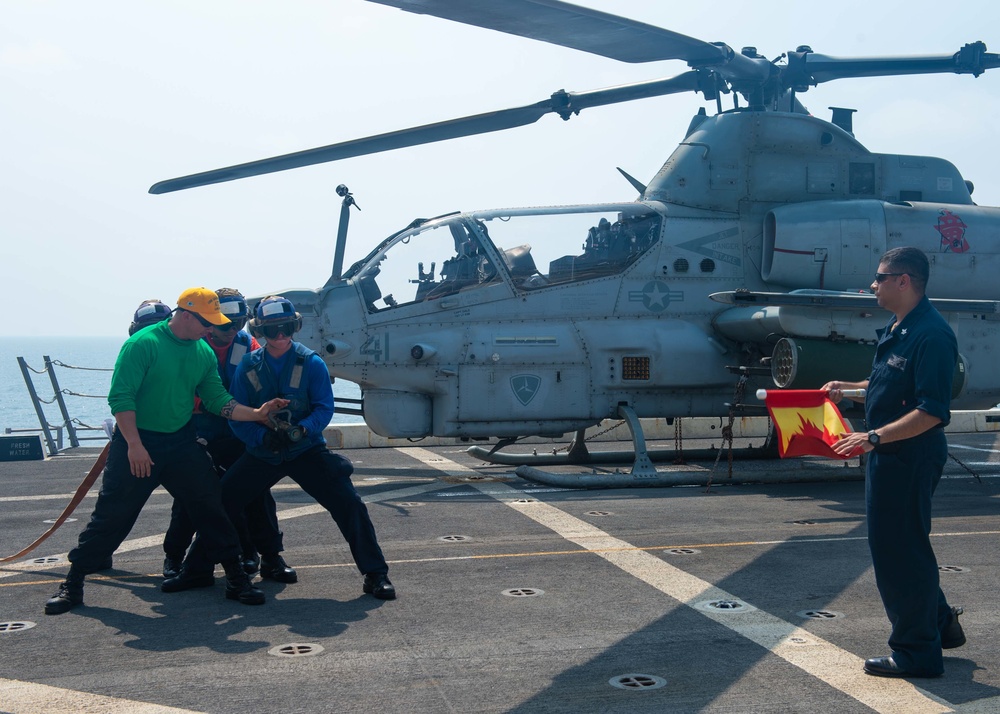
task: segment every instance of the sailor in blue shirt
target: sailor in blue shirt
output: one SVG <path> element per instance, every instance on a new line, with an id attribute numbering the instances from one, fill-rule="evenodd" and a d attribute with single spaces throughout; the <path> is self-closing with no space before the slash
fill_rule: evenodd
<path id="1" fill-rule="evenodd" d="M 349 545 L 357 567 L 364 576 L 363 591 L 381 599 L 394 599 L 396 594 L 366 506 L 354 488 L 350 478 L 354 467 L 347 458 L 328 450 L 323 432 L 334 414 L 334 401 L 329 372 L 323 360 L 316 353 L 291 338 L 301 326 L 301 317 L 289 300 L 279 296 L 269 296 L 258 302 L 249 325 L 254 337 L 266 340 L 266 345 L 244 356 L 234 375 L 231 390 L 251 403 L 266 402 L 270 395 L 287 395 L 288 409 L 275 414 L 283 423 L 253 423 L 232 431 L 246 444 L 246 452 L 226 473 L 222 480 L 222 502 L 231 517 L 240 513 L 247 504 L 287 475 L 330 513 Z M 162 589 L 167 593 L 203 586 L 198 574 L 211 567 L 199 537 L 192 546 L 178 576 L 164 582 Z"/>
<path id="2" fill-rule="evenodd" d="M 855 383 L 835 381 L 823 385 L 835 402 L 841 400 L 843 389 L 866 389 L 865 406 L 868 431 L 848 434 L 832 448 L 845 456 L 860 447 L 868 453 L 866 477 L 866 507 L 869 543 L 877 586 L 893 630 L 888 641 L 892 655 L 867 659 L 863 668 L 871 675 L 901 677 L 935 677 L 943 673 L 942 650 L 961 646 L 967 641 L 957 618 L 962 609 L 950 607 L 940 587 L 937 562 L 930 543 L 931 501 L 947 459 L 947 444 L 943 428 L 950 420 L 950 402 L 957 357 L 957 342 L 953 331 L 924 295 L 930 268 L 926 256 L 917 248 L 903 247 L 885 252 L 871 287 L 880 306 L 895 314 L 880 331 L 871 373 L 867 381 Z"/>

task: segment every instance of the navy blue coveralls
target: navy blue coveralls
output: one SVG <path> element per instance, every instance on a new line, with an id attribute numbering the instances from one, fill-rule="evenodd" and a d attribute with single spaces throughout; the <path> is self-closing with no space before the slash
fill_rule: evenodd
<path id="1" fill-rule="evenodd" d="M 282 535 L 277 522 L 275 501 L 268 490 L 251 501 L 243 512 L 231 520 L 238 533 L 244 557 L 248 557 L 257 552 L 270 555 L 283 551 Z M 199 439 L 207 442 L 206 448 L 220 479 L 245 451 L 245 446 L 232 432 L 227 419 L 209 412 L 201 411 L 194 414 L 193 421 Z M 193 539 L 195 527 L 187 511 L 179 500 L 175 500 L 171 510 L 171 519 L 164 538 L 163 548 L 166 554 L 179 560 L 183 557 Z M 224 387 L 229 391 L 237 366 L 251 348 L 252 338 L 247 332 L 239 331 L 226 352 L 226 359 L 219 362 L 218 371 Z"/>
<path id="2" fill-rule="evenodd" d="M 238 402 L 249 405 L 260 404 L 279 396 L 289 400 L 290 422 L 305 427 L 306 435 L 298 442 L 273 451 L 264 441 L 269 429 L 254 422 L 241 423 L 234 431 L 246 444 L 246 452 L 227 472 L 222 480 L 222 500 L 228 514 L 238 514 L 250 500 L 267 490 L 285 476 L 289 477 L 329 512 L 347 541 L 358 569 L 364 574 L 387 574 L 388 569 L 367 509 L 350 480 L 354 467 L 348 459 L 327 449 L 323 431 L 332 418 L 334 405 L 332 387 L 326 365 L 319 356 L 299 343 L 293 341 L 292 348 L 277 360 L 267 356 L 264 347 L 246 355 L 237 369 L 231 392 Z M 190 569 L 203 568 L 207 558 L 198 538 L 189 553 Z"/>
<path id="3" fill-rule="evenodd" d="M 869 543 L 877 586 L 893 630 L 888 642 L 897 665 L 910 672 L 936 676 L 944 671 L 940 634 L 951 622 L 951 610 L 939 585 L 939 571 L 929 536 L 931 529 L 931 498 L 940 479 L 947 456 L 947 444 L 943 428 L 950 420 L 950 402 L 957 355 L 957 341 L 950 326 L 924 296 L 893 330 L 894 317 L 881 329 L 865 401 L 867 428 L 877 430 L 916 408 L 941 419 L 941 424 L 917 436 L 878 446 L 868 455 L 866 481 L 866 505 Z"/>
<path id="4" fill-rule="evenodd" d="M 128 535 L 153 490 L 161 484 L 178 501 L 183 504 L 202 537 L 203 544 L 213 563 L 239 559 L 240 552 L 237 533 L 226 516 L 219 495 L 219 480 L 214 477 L 210 460 L 204 449 L 196 442 L 194 424 L 190 422 L 177 432 L 167 433 L 139 429 L 141 440 L 153 462 L 150 477 L 138 478 L 132 474 L 128 456 L 128 445 L 118 428 L 114 429 L 101 487 L 91 519 L 80 535 L 78 545 L 69 552 L 68 557 L 74 569 L 86 575 L 102 569 L 104 561 L 118 548 Z"/>

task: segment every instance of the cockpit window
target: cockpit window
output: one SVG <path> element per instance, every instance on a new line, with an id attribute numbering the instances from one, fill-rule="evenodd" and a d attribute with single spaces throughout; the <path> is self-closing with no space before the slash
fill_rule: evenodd
<path id="1" fill-rule="evenodd" d="M 357 279 L 370 312 L 440 298 L 489 285 L 502 284 L 508 279 L 516 289 L 525 291 L 604 277 L 622 272 L 659 239 L 662 217 L 638 203 L 635 210 L 600 210 L 599 206 L 579 210 L 553 209 L 548 214 L 532 208 L 529 212 L 502 215 L 497 212 L 457 215 L 421 223 L 389 239 L 369 257 L 355 274 L 353 267 L 349 275 Z"/>
<path id="2" fill-rule="evenodd" d="M 373 311 L 421 301 L 438 299 L 474 287 L 502 282 L 496 267 L 484 249 L 478 236 L 460 217 L 418 227 L 403 233 L 371 258 L 357 275 L 369 309 Z"/>
<path id="3" fill-rule="evenodd" d="M 491 241 L 501 247 L 504 260 L 516 287 L 527 291 L 553 285 L 592 279 L 620 273 L 659 239 L 661 219 L 656 213 L 628 216 L 618 212 L 605 215 L 597 213 L 562 213 L 547 215 L 522 215 L 488 220 Z"/>

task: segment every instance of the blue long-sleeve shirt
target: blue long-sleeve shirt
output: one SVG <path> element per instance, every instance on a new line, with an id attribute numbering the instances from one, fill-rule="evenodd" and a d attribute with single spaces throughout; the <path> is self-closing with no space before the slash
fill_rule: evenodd
<path id="1" fill-rule="evenodd" d="M 304 361 L 302 378 L 306 386 L 310 407 L 309 414 L 297 422 L 310 434 L 321 434 L 332 419 L 334 411 L 334 397 L 329 372 L 323 359 L 313 353 Z M 246 375 L 251 355 L 247 355 L 237 368 L 231 386 L 232 395 L 238 402 L 255 408 L 272 398 L 288 396 L 280 394 L 269 394 L 266 390 L 259 393 L 254 389 Z M 229 422 L 233 431 L 250 449 L 261 446 L 268 429 L 257 422 Z M 294 346 L 278 359 L 272 358 L 263 347 L 263 369 L 270 370 L 274 383 L 278 385 L 288 363 L 295 360 L 296 354 Z"/>

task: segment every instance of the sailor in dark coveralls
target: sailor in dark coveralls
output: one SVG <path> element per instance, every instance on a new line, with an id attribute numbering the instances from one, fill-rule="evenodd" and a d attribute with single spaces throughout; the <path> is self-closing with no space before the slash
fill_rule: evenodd
<path id="1" fill-rule="evenodd" d="M 218 373 L 216 356 L 203 340 L 213 326 L 230 322 L 221 311 L 217 294 L 201 286 L 183 291 L 170 319 L 136 331 L 122 346 L 112 377 L 108 400 L 117 425 L 111 440 L 101 488 L 89 523 L 80 535 L 77 547 L 69 551 L 70 571 L 58 591 L 45 604 L 46 615 L 62 614 L 83 603 L 84 576 L 99 570 L 128 535 L 150 495 L 159 484 L 181 500 L 214 558 L 223 564 L 226 574 L 226 597 L 252 606 L 265 603 L 264 593 L 253 586 L 240 561 L 239 538 L 223 507 L 220 485 L 207 454 L 197 442 L 191 411 L 196 394 L 209 410 L 229 420 L 260 421 L 287 405 L 287 400 L 275 398 L 253 409 L 237 402 L 223 386 Z"/>
<path id="2" fill-rule="evenodd" d="M 291 478 L 328 511 L 348 543 L 358 569 L 364 576 L 362 591 L 382 600 L 396 599 L 396 589 L 388 577 L 388 567 L 365 504 L 350 481 L 354 466 L 342 455 L 329 451 L 323 432 L 334 414 L 334 398 L 328 368 L 319 355 L 291 338 L 302 327 L 302 318 L 290 301 L 281 296 L 269 296 L 258 302 L 249 325 L 252 335 L 265 341 L 265 346 L 245 355 L 237 368 L 231 385 L 236 399 L 248 399 L 248 403 L 263 404 L 277 398 L 287 401 L 285 425 L 256 423 L 232 430 L 246 445 L 246 451 L 222 478 L 222 501 L 233 519 L 254 499 L 286 476 Z M 163 581 L 162 592 L 179 592 L 204 585 L 201 573 L 211 570 L 214 560 L 201 533 L 191 547 L 178 576 Z"/>
<path id="3" fill-rule="evenodd" d="M 950 607 L 939 585 L 939 570 L 929 538 L 931 527 L 931 501 L 947 458 L 947 443 L 943 428 L 949 422 L 952 385 L 957 359 L 957 341 L 951 328 L 924 295 L 930 268 L 926 256 L 917 248 L 903 247 L 885 252 L 871 287 L 880 306 L 895 314 L 880 331 L 871 374 L 867 381 L 856 383 L 833 381 L 823 386 L 837 402 L 845 389 L 868 389 L 864 399 L 868 431 L 848 434 L 832 448 L 846 456 L 860 446 L 868 455 L 866 478 L 866 507 L 869 543 L 877 586 L 892 627 L 889 643 L 892 655 L 867 659 L 863 670 L 872 675 L 898 677 L 939 677 L 943 672 L 942 650 L 961 646 L 967 641 L 957 618 L 962 609 Z"/>

